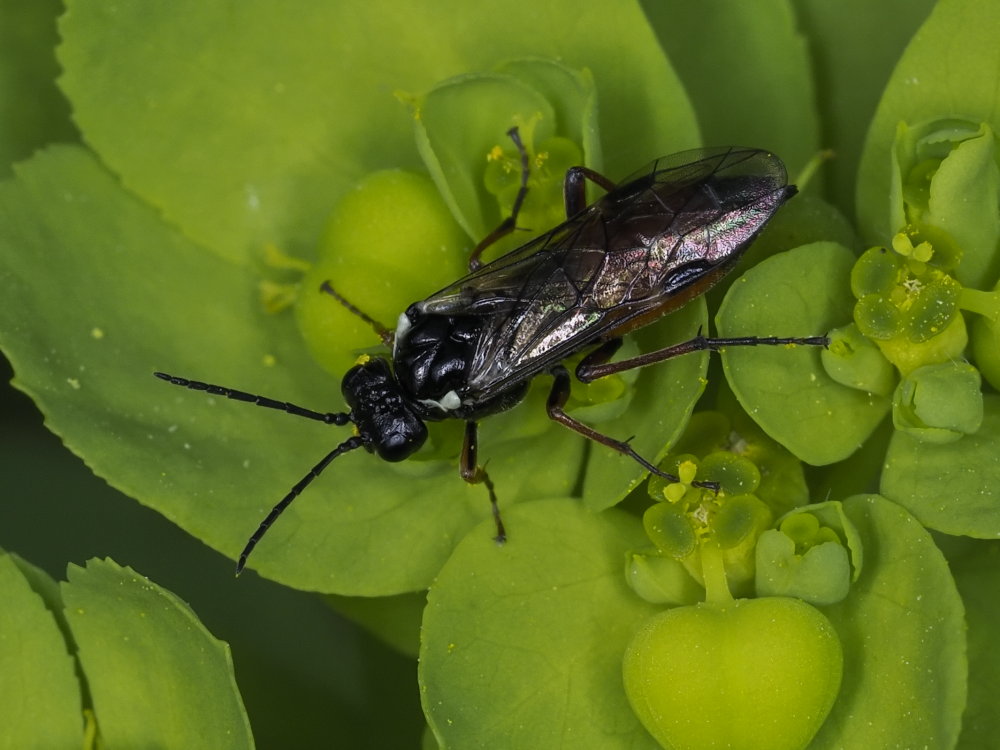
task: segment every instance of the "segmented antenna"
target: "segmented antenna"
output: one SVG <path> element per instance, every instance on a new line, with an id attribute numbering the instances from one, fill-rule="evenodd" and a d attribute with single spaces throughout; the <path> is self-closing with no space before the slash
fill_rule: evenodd
<path id="1" fill-rule="evenodd" d="M 298 416 L 340 426 L 346 425 L 351 422 L 349 413 L 321 413 L 290 403 L 226 387 L 183 378 L 160 372 L 153 372 L 154 376 L 174 385 L 214 395 L 219 395 L 231 399 L 281 411 Z"/>
<path id="2" fill-rule="evenodd" d="M 250 554 L 272 524 L 288 506 L 313 480 L 317 478 L 333 459 L 342 454 L 360 447 L 365 443 L 362 437 L 356 435 L 346 440 L 329 453 L 306 474 L 268 514 L 250 538 L 240 555 L 236 568 L 236 575 L 239 576 L 244 568 Z"/>
<path id="3" fill-rule="evenodd" d="M 226 398 L 280 411 L 329 424 L 343 426 L 351 423 L 350 413 L 318 412 L 287 402 L 226 387 L 174 376 L 161 372 L 154 372 L 155 376 L 173 385 Z M 236 576 L 240 575 L 246 564 L 249 555 L 269 528 L 287 507 L 327 466 L 337 456 L 364 445 L 364 440 L 360 435 L 355 435 L 340 444 L 310 470 L 268 514 L 250 538 L 239 557 L 236 568 Z"/>

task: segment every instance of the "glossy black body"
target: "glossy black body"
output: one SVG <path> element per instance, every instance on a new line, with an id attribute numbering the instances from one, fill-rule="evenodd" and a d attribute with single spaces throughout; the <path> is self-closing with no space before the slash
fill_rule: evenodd
<path id="1" fill-rule="evenodd" d="M 499 543 L 506 538 L 492 481 L 478 461 L 477 419 L 511 408 L 523 399 L 534 376 L 549 373 L 554 381 L 546 406 L 549 418 L 639 463 L 647 471 L 678 481 L 635 452 L 629 444 L 598 432 L 565 413 L 571 382 L 562 360 L 586 351 L 575 373 L 586 381 L 697 351 L 734 346 L 807 344 L 826 346 L 826 337 L 708 339 L 703 336 L 625 360 L 610 361 L 624 335 L 655 320 L 703 293 L 728 272 L 780 205 L 796 192 L 787 182 L 784 166 L 776 156 L 762 150 L 733 148 L 701 149 L 658 159 L 616 185 L 584 166 L 570 169 L 565 182 L 567 221 L 490 263 L 479 265 L 482 250 L 515 228 L 517 212 L 528 190 L 528 156 L 515 127 L 509 133 L 521 156 L 521 186 L 510 217 L 476 247 L 470 259 L 471 273 L 410 307 L 400 317 L 394 334 L 344 298 L 327 282 L 320 288 L 370 325 L 392 350 L 391 358 L 371 357 L 350 369 L 341 381 L 349 413 L 323 413 L 275 399 L 157 372 L 156 376 L 173 384 L 336 425 L 354 424 L 356 433 L 328 452 L 271 511 L 248 541 L 236 565 L 239 574 L 255 546 L 286 507 L 337 457 L 361 447 L 387 461 L 402 461 L 427 441 L 426 421 L 460 419 L 467 423 L 459 470 L 466 482 L 484 484 L 489 492 Z M 585 180 L 594 181 L 609 192 L 591 205 L 585 204 Z M 717 490 L 718 484 L 707 481 L 694 483 Z"/>
<path id="2" fill-rule="evenodd" d="M 753 149 L 721 148 L 686 152 L 654 161 L 559 226 L 406 309 L 394 336 L 392 363 L 401 396 L 422 419 L 477 419 L 512 407 L 523 398 L 530 380 L 573 354 L 615 338 L 656 319 L 705 291 L 728 271 L 779 206 L 793 194 L 780 159 L 767 152 Z M 354 393 L 355 401 L 364 404 L 364 394 Z"/>

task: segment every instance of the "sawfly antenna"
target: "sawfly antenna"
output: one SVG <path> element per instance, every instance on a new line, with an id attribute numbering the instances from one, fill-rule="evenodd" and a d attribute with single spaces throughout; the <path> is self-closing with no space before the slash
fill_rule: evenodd
<path id="1" fill-rule="evenodd" d="M 183 378 L 160 372 L 153 372 L 156 377 L 173 385 L 213 395 L 223 396 L 230 399 L 280 411 L 329 424 L 343 426 L 352 423 L 351 414 L 346 412 L 318 412 L 290 403 L 226 387 Z M 366 441 L 359 435 L 354 435 L 339 445 L 329 453 L 308 472 L 268 514 L 250 538 L 239 557 L 236 569 L 236 576 L 240 575 L 246 564 L 249 555 L 273 523 L 296 497 L 317 478 L 333 459 L 342 454 L 363 446 Z"/>
<path id="2" fill-rule="evenodd" d="M 315 411 L 290 403 L 217 385 L 211 384 L 170 375 L 162 372 L 153 372 L 154 376 L 171 384 L 193 390 L 221 396 L 231 399 L 281 411 L 297 416 L 311 419 L 328 424 L 343 426 L 351 423 L 350 414 L 342 412 L 338 413 L 329 412 L 325 413 Z"/>
<path id="3" fill-rule="evenodd" d="M 343 442 L 329 453 L 308 472 L 268 514 L 250 538 L 240 555 L 236 568 L 236 575 L 239 576 L 244 568 L 248 558 L 255 547 L 273 523 L 296 497 L 318 477 L 331 461 L 340 455 L 363 446 L 364 442 L 362 437 L 355 435 Z"/>

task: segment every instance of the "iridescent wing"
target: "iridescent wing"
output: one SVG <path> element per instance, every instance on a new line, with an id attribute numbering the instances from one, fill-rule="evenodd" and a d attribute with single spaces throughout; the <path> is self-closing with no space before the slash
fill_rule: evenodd
<path id="1" fill-rule="evenodd" d="M 417 306 L 426 314 L 483 316 L 485 322 L 466 381 L 473 392 L 492 389 L 533 376 L 590 344 L 619 336 L 685 304 L 721 278 L 781 204 L 794 193 L 780 159 L 766 151 L 734 148 L 692 150 L 659 159 L 624 180 L 612 191 L 563 224 L 428 297 Z"/>

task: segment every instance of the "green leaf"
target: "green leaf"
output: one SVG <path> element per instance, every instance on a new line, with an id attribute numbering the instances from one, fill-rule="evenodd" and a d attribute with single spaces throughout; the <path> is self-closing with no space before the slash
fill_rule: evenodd
<path id="1" fill-rule="evenodd" d="M 10 559 L 18 568 L 32 590 L 41 597 L 46 607 L 55 615 L 58 626 L 63 630 L 65 638 L 69 641 L 73 639 L 62 614 L 63 604 L 58 582 L 51 577 L 45 570 L 27 561 L 15 553 L 10 553 Z"/>
<path id="2" fill-rule="evenodd" d="M 35 0 L 31 2 L 16 1 L 0 3 L 0 143 L 0 178 L 7 178 L 11 173 L 10 165 L 15 161 L 26 158 L 36 149 L 51 141 L 76 140 L 77 135 L 70 121 L 68 104 L 54 84 L 59 71 L 53 49 L 58 40 L 56 33 L 56 16 L 63 10 L 60 0 Z"/>
<path id="3" fill-rule="evenodd" d="M 906 376 L 897 388 L 893 401 L 893 418 L 896 428 L 906 432 L 919 441 L 935 443 L 947 443 L 978 432 L 983 420 L 983 398 L 980 373 L 969 363 L 952 361 L 919 368 Z"/>
<path id="4" fill-rule="evenodd" d="M 530 58 L 504 62 L 494 72 L 465 74 L 441 82 L 425 94 L 412 98 L 417 144 L 425 164 L 456 219 L 476 243 L 500 224 L 510 213 L 520 185 L 521 161 L 509 129 L 516 126 L 530 165 L 529 189 L 518 218 L 519 231 L 490 246 L 488 259 L 512 249 L 564 220 L 563 180 L 567 169 L 583 163 L 600 172 L 601 162 L 596 92 L 589 69 L 574 70 L 554 60 Z"/>
<path id="5" fill-rule="evenodd" d="M 905 45 L 933 7 L 935 0 L 842 0 L 832 3 L 822 0 L 797 0 L 793 5 L 799 29 L 807 37 L 816 75 L 816 102 L 821 114 L 822 146 L 833 150 L 835 157 L 824 166 L 822 176 L 830 187 L 833 200 L 841 209 L 852 213 L 858 165 L 867 129 L 887 81 Z"/>
<path id="6" fill-rule="evenodd" d="M 626 574 L 629 585 L 639 597 L 654 604 L 663 604 L 673 606 L 695 603 L 703 598 L 705 592 L 680 561 L 654 553 L 635 552 L 628 554 Z"/>
<path id="7" fill-rule="evenodd" d="M 0 703 L 3 707 L 3 730 L 0 734 L 0 748 L 15 750 L 32 747 L 80 747 L 83 743 L 83 722 L 81 688 L 66 641 L 44 599 L 35 592 L 19 566 L 25 563 L 0 550 L 0 595 L 3 601 L 0 617 Z"/>
<path id="8" fill-rule="evenodd" d="M 806 463 L 822 465 L 841 460 L 852 454 L 876 427 L 889 409 L 889 399 L 849 388 L 831 379 L 822 366 L 820 353 L 815 347 L 755 347 L 732 347 L 721 354 L 729 385 L 748 414 L 772 437 Z M 847 284 L 854 257 L 847 249 L 834 243 L 822 242 L 806 245 L 770 258 L 745 273 L 730 288 L 716 318 L 720 336 L 774 336 L 789 337 L 821 335 L 850 321 L 853 300 Z"/>
<path id="9" fill-rule="evenodd" d="M 821 359 L 826 372 L 836 381 L 849 387 L 883 396 L 890 396 L 896 385 L 896 371 L 873 341 L 861 333 L 856 324 L 852 323 L 830 332 L 830 346 L 821 352 Z"/>
<path id="10" fill-rule="evenodd" d="M 981 317 L 974 322 L 972 329 L 972 344 L 975 361 L 983 377 L 995 388 L 1000 389 L 1000 320 L 992 321 L 985 317 Z"/>
<path id="11" fill-rule="evenodd" d="M 419 648 L 420 622 L 426 602 L 425 592 L 413 592 L 390 597 L 344 597 L 329 595 L 323 598 L 334 610 L 364 627 L 382 641 L 404 655 L 416 659 Z"/>
<path id="12" fill-rule="evenodd" d="M 895 194 L 892 153 L 898 122 L 914 125 L 957 115 L 971 122 L 987 122 L 995 132 L 1000 130 L 1000 110 L 997 106 L 1000 89 L 996 73 L 1000 63 L 1000 48 L 995 43 L 1000 31 L 1000 6 L 975 0 L 940 0 L 911 42 L 897 64 L 869 128 L 857 180 L 857 210 L 860 227 L 869 243 L 884 244 L 902 227 L 898 225 L 899 215 L 891 206 Z"/>
<path id="13" fill-rule="evenodd" d="M 228 645 L 213 638 L 183 601 L 131 570 L 109 561 L 91 560 L 85 568 L 69 565 L 67 583 L 61 584 L 67 617 L 79 650 L 78 655 L 93 702 L 103 742 L 109 747 L 174 747 L 253 748 L 249 724 L 236 686 Z"/>
<path id="14" fill-rule="evenodd" d="M 813 604 L 822 605 L 841 601 L 849 592 L 850 566 L 846 548 L 837 542 L 826 542 L 810 548 L 802 554 L 796 554 L 794 541 L 781 531 L 772 528 L 761 535 L 756 548 L 756 591 L 759 596 L 790 596 L 802 599 Z"/>
<path id="15" fill-rule="evenodd" d="M 330 203 L 371 170 L 388 167 L 413 168 L 418 165 L 410 116 L 393 92 L 420 92 L 451 76 L 490 70 L 500 62 L 530 55 L 563 60 L 569 67 L 591 69 L 598 90 L 600 126 L 608 171 L 621 175 L 653 157 L 697 144 L 696 127 L 685 94 L 634 2 L 583 7 L 568 0 L 539 5 L 521 1 L 493 7 L 456 2 L 404 8 L 392 0 L 354 0 L 326 5 L 300 0 L 278 6 L 263 0 L 251 0 L 234 5 L 183 0 L 162 7 L 131 0 L 109 7 L 71 0 L 60 26 L 62 83 L 87 141 L 132 190 L 157 207 L 199 243 L 231 260 L 247 262 L 269 241 L 299 253 L 313 247 Z"/>
<path id="16" fill-rule="evenodd" d="M 905 507 L 927 527 L 947 533 L 983 538 L 994 538 L 1000 535 L 1000 395 L 983 394 L 983 423 L 977 432 L 946 444 L 923 442 L 904 432 L 897 430 L 889 445 L 882 474 L 880 491 L 885 496 Z"/>
<path id="17" fill-rule="evenodd" d="M 825 501 L 797 509 L 786 515 L 782 522 L 783 528 L 801 529 L 798 525 L 799 521 L 796 517 L 800 515 L 813 517 L 821 523 L 817 533 L 825 534 L 824 528 L 834 530 L 845 545 L 849 553 L 852 571 L 851 582 L 857 581 L 864 569 L 864 542 L 857 529 L 845 512 L 843 503 L 839 501 Z M 789 526 L 783 525 L 791 520 Z M 812 528 L 811 521 L 806 524 Z"/>
<path id="18" fill-rule="evenodd" d="M 982 288 L 996 281 L 1000 272 L 1000 255 L 997 251 L 1000 234 L 1000 158 L 997 152 L 997 133 L 985 124 L 981 124 L 975 136 L 960 140 L 942 161 L 930 181 L 928 207 L 920 218 L 921 222 L 942 230 L 962 249 L 961 262 L 955 274 L 959 281 L 968 286 Z"/>
<path id="19" fill-rule="evenodd" d="M 543 140 L 554 136 L 561 123 L 556 121 L 552 104 L 530 85 L 511 75 L 491 73 L 465 75 L 443 82 L 415 102 L 417 142 L 423 159 L 453 214 L 471 238 L 477 241 L 486 236 L 503 218 L 496 209 L 484 216 L 484 209 L 496 208 L 496 202 L 487 192 L 482 176 L 487 163 L 487 156 L 495 145 L 511 146 L 502 134 L 515 124 L 523 128 L 527 147 L 533 151 Z"/>
<path id="20" fill-rule="evenodd" d="M 961 750 L 977 750 L 990 747 L 1000 731 L 1000 718 L 996 710 L 996 697 L 1000 691 L 1000 651 L 996 647 L 996 628 L 1000 618 L 1000 601 L 995 594 L 1000 588 L 1000 544 L 994 541 L 969 543 L 969 551 L 957 559 L 949 554 L 949 562 L 965 607 L 968 625 L 969 679 L 968 705 L 963 716 L 962 732 L 957 747 Z"/>
<path id="21" fill-rule="evenodd" d="M 728 0 L 706 4 L 671 0 L 643 3 L 649 19 L 690 94 L 706 145 L 741 145 L 773 150 L 784 160 L 793 176 L 819 151 L 819 116 L 813 104 L 815 98 L 812 65 L 805 39 L 798 30 L 793 6 L 785 0 L 759 0 L 753 3 Z"/>
<path id="22" fill-rule="evenodd" d="M 508 525 L 518 533 L 502 548 L 490 542 L 485 524 L 461 542 L 431 588 L 423 623 L 419 676 L 424 709 L 442 747 L 552 748 L 599 749 L 656 747 L 630 710 L 621 683 L 621 657 L 635 627 L 657 610 L 633 595 L 623 579 L 625 551 L 643 544 L 644 536 L 639 521 L 616 510 L 595 515 L 584 510 L 576 499 L 535 502 L 513 508 L 507 516 Z"/>
<path id="23" fill-rule="evenodd" d="M 844 509 L 862 537 L 866 566 L 846 599 L 823 610 L 839 633 L 844 647 L 844 672 L 840 696 L 809 750 L 844 748 L 920 747 L 952 748 L 958 735 L 966 694 L 965 627 L 962 604 L 946 561 L 928 533 L 905 510 L 876 495 L 859 495 L 844 501 Z"/>

